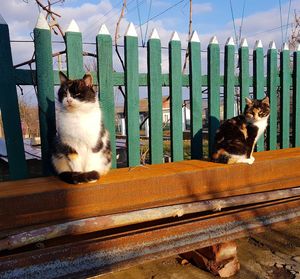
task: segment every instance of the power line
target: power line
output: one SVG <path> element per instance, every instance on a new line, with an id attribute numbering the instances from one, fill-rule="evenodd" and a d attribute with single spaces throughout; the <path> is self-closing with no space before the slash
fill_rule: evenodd
<path id="1" fill-rule="evenodd" d="M 150 0 L 149 10 L 148 11 L 147 22 L 145 34 L 144 39 L 144 43 L 146 41 L 146 37 L 148 32 L 149 20 L 151 12 L 152 6 L 152 0 Z"/>
<path id="2" fill-rule="evenodd" d="M 173 8 L 177 6 L 181 3 L 185 1 L 188 1 L 186 0 L 181 0 L 177 2 L 171 6 L 159 13 L 155 15 L 142 24 L 141 26 L 145 25 L 145 24 L 154 19 L 160 16 Z"/>
<path id="3" fill-rule="evenodd" d="M 283 25 L 282 21 L 283 23 L 282 18 L 282 11 L 281 0 L 279 0 L 279 5 L 280 13 L 280 17 L 281 29 L 282 41 L 282 45 L 284 41 L 283 40 Z"/>
<path id="4" fill-rule="evenodd" d="M 291 0 L 289 2 L 288 15 L 287 19 L 287 23 L 288 24 L 290 15 L 291 1 Z M 287 41 L 288 26 L 287 24 L 285 37 L 285 41 Z"/>
<path id="5" fill-rule="evenodd" d="M 110 10 L 109 11 L 94 22 L 93 27 L 90 27 L 89 31 L 84 35 L 87 36 L 91 34 L 95 29 L 100 27 L 102 24 L 106 22 L 106 20 L 102 21 L 105 17 L 113 11 L 113 9 L 114 11 L 110 18 L 112 18 L 115 14 L 119 13 L 119 12 L 121 8 L 115 10 L 114 9 L 120 4 L 124 1 L 122 0 L 121 0 Z M 128 7 L 134 0 L 130 0 L 127 4 L 126 6 Z M 88 27 L 84 29 L 86 30 Z"/>
<path id="6" fill-rule="evenodd" d="M 254 33 L 251 34 L 246 36 L 246 38 L 252 37 L 257 35 L 265 33 L 274 31 L 282 28 L 283 27 L 290 26 L 294 23 L 292 22 L 289 23 L 285 25 L 282 25 L 274 28 L 261 31 Z"/>
<path id="7" fill-rule="evenodd" d="M 245 7 L 246 0 L 244 0 L 243 4 L 242 17 L 240 28 L 239 37 L 240 41 L 241 40 L 242 34 L 242 30 L 244 21 L 244 17 Z"/>
<path id="8" fill-rule="evenodd" d="M 238 43 L 237 33 L 236 31 L 236 27 L 235 20 L 233 12 L 232 0 L 230 0 L 230 4 L 231 14 L 233 25 L 234 30 L 235 38 L 236 43 Z"/>
<path id="9" fill-rule="evenodd" d="M 143 35 L 141 23 L 141 18 L 139 5 L 138 1 L 140 0 L 136 0 L 137 4 L 138 17 L 139 21 L 139 27 L 141 36 L 142 44 L 143 46 L 144 44 Z"/>
<path id="10" fill-rule="evenodd" d="M 134 0 L 132 0 L 128 2 L 126 6 L 127 10 L 127 13 L 125 14 L 129 14 L 131 13 L 139 6 L 144 2 L 147 0 L 141 0 L 138 5 L 136 5 L 130 9 L 128 9 L 128 6 L 132 3 L 133 3 Z M 90 31 L 89 33 L 88 31 L 88 35 L 92 33 L 90 32 L 95 29 L 95 28 L 99 26 L 97 25 L 95 25 Z M 102 21 L 99 25 L 100 27 L 100 25 L 105 23 L 107 21 L 106 20 Z M 117 10 L 113 13 L 113 15 L 118 13 L 120 9 Z M 99 21 L 103 18 L 105 17 L 103 16 Z"/>
<path id="11" fill-rule="evenodd" d="M 94 25 L 105 17 L 114 10 L 114 8 L 120 4 L 123 0 L 120 1 L 114 6 L 106 13 L 99 19 L 97 19 L 92 23 L 94 24 L 91 24 L 84 29 L 84 32 L 90 25 Z"/>

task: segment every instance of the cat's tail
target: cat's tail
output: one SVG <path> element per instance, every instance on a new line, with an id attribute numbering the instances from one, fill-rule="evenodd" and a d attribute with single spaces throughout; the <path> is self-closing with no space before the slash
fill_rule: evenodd
<path id="1" fill-rule="evenodd" d="M 220 149 L 212 155 L 212 162 L 228 164 L 230 159 L 230 156 L 228 152 L 223 149 Z"/>
<path id="2" fill-rule="evenodd" d="M 97 171 L 83 172 L 77 172 L 65 171 L 67 172 L 63 172 L 58 175 L 61 180 L 65 182 L 70 184 L 74 184 L 89 183 L 96 182 L 100 177 L 99 173 Z"/>

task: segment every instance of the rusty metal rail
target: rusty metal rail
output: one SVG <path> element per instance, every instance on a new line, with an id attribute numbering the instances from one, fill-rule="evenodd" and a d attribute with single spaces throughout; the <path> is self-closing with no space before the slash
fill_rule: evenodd
<path id="1" fill-rule="evenodd" d="M 181 217 L 188 214 L 198 213 L 206 211 L 220 211 L 227 208 L 253 204 L 295 197 L 300 197 L 300 187 L 278 190 L 239 196 L 229 197 L 221 199 L 216 199 L 183 204 L 146 209 L 133 211 L 131 212 L 92 217 L 63 223 L 55 224 L 34 229 L 26 228 L 20 233 L 9 235 L 1 239 L 0 240 L 0 251 L 5 250 L 11 250 L 34 243 L 68 235 L 77 235 L 106 230 L 114 228 L 153 221 L 173 217 Z"/>
<path id="2" fill-rule="evenodd" d="M 128 230 L 111 235 L 96 237 L 86 240 L 47 248 L 35 251 L 31 251 L 3 257 L 0 262 L 0 278 L 78 278 L 82 276 L 102 273 L 129 267 L 136 264 L 188 251 L 197 248 L 205 247 L 213 244 L 247 236 L 253 233 L 260 232 L 276 225 L 288 224 L 300 219 L 300 198 L 282 200 L 278 202 L 272 202 L 229 211 L 191 218 L 180 221 L 152 226 L 134 230 Z"/>

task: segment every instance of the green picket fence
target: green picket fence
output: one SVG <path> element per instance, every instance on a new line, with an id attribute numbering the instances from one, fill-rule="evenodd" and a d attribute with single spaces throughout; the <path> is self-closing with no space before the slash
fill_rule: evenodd
<path id="1" fill-rule="evenodd" d="M 207 75 L 202 75 L 201 62 L 201 48 L 198 36 L 194 31 L 188 44 L 189 54 L 189 74 L 182 74 L 181 43 L 176 31 L 172 36 L 169 45 L 169 74 L 162 74 L 161 65 L 161 43 L 156 30 L 153 31 L 147 44 L 147 53 L 148 69 L 147 73 L 139 73 L 138 40 L 134 27 L 131 23 L 124 37 L 125 72 L 114 72 L 113 67 L 112 37 L 103 25 L 96 39 L 97 61 L 98 71 L 93 73 L 95 82 L 99 85 L 99 98 L 101 99 L 105 125 L 110 132 L 113 155 L 113 167 L 116 167 L 116 151 L 114 87 L 120 85 L 125 87 L 126 99 L 126 114 L 128 166 L 140 165 L 139 95 L 139 87 L 145 85 L 148 89 L 150 134 L 149 144 L 150 152 L 150 160 L 152 164 L 163 163 L 162 87 L 170 87 L 171 121 L 171 153 L 172 161 L 183 161 L 182 102 L 182 87 L 189 87 L 191 110 L 191 150 L 192 158 L 199 159 L 203 158 L 202 88 L 208 88 L 208 97 L 209 125 L 208 132 L 209 152 L 212 152 L 214 135 L 220 124 L 220 107 L 221 91 L 224 92 L 224 119 L 234 116 L 235 88 L 240 87 L 240 105 L 242 110 L 245 104 L 244 97 L 249 95 L 250 88 L 253 88 L 254 97 L 262 98 L 266 90 L 271 102 L 271 113 L 266 142 L 267 149 L 274 150 L 278 145 L 282 148 L 300 146 L 300 48 L 293 53 L 293 60 L 286 44 L 282 50 L 277 50 L 274 43 L 270 44 L 266 57 L 267 67 L 265 77 L 263 48 L 260 41 L 257 42 L 253 51 L 253 73 L 249 73 L 249 50 L 246 40 L 243 40 L 239 48 L 239 75 L 235 74 L 236 70 L 235 47 L 233 40 L 229 39 L 225 45 L 224 60 L 224 75 L 220 76 L 220 47 L 216 38 L 212 38 L 207 49 Z M 49 27 L 43 16 L 40 16 L 34 32 L 34 40 L 36 59 L 36 70 L 13 69 L 8 28 L 4 20 L 0 16 L 0 103 L 5 133 L 11 179 L 19 179 L 27 176 L 16 89 L 16 85 L 37 85 L 44 175 L 48 175 L 50 153 L 49 144 L 55 133 L 55 121 L 54 86 L 59 84 L 58 71 L 53 69 L 51 34 Z M 74 21 L 66 32 L 66 45 L 67 73 L 70 78 L 81 78 L 83 74 L 82 35 Z M 257 151 L 265 150 L 264 138 L 258 142 Z M 291 95 L 293 114 L 290 120 Z M 278 137 L 277 123 L 280 124 Z M 280 103 L 280 113 L 276 112 Z M 278 92 L 281 96 L 278 104 Z M 280 53 L 280 59 L 278 64 L 278 53 Z"/>

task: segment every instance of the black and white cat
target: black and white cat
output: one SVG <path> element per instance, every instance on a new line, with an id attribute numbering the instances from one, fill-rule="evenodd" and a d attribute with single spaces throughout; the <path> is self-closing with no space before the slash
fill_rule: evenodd
<path id="1" fill-rule="evenodd" d="M 246 97 L 246 105 L 243 114 L 237 116 L 227 120 L 221 125 L 216 134 L 215 139 L 215 152 L 212 157 L 212 160 L 216 162 L 232 164 L 233 163 L 245 163 L 252 164 L 255 159 L 252 154 L 256 143 L 259 137 L 264 134 L 265 131 L 268 124 L 268 120 L 270 112 L 269 98 L 267 97 L 261 100 L 254 99 L 253 101 Z"/>
<path id="2" fill-rule="evenodd" d="M 87 182 L 96 182 L 100 177 L 108 172 L 111 166 L 111 151 L 108 131 L 103 126 L 101 111 L 97 95 L 93 88 L 93 82 L 91 74 L 85 74 L 83 78 L 78 80 L 70 80 L 61 71 L 59 74 L 61 85 L 58 91 L 58 101 L 56 105 L 57 129 L 57 135 L 52 156 L 52 162 L 54 167 L 60 178 L 67 183 L 76 184 Z"/>

